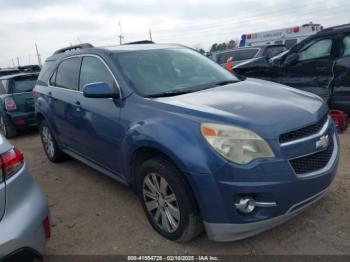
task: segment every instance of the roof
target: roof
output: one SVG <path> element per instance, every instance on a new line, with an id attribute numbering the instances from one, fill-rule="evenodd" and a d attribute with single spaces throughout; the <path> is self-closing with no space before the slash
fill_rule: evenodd
<path id="1" fill-rule="evenodd" d="M 135 51 L 150 50 L 164 49 L 173 48 L 182 48 L 186 46 L 178 44 L 156 44 L 151 42 L 141 41 L 140 42 L 136 42 L 128 44 L 118 45 L 112 45 L 106 46 L 94 47 L 90 44 L 87 43 L 64 48 L 55 51 L 53 55 L 46 60 L 49 61 L 56 60 L 62 57 L 65 57 L 73 55 L 91 53 L 104 52 L 115 53 Z"/>
<path id="2" fill-rule="evenodd" d="M 342 24 L 344 25 L 340 25 L 326 28 L 316 34 L 317 35 L 330 34 L 338 32 L 345 32 L 350 31 L 350 24 Z"/>
<path id="3" fill-rule="evenodd" d="M 14 78 L 22 76 L 38 75 L 39 75 L 39 72 L 31 72 L 27 73 L 21 73 L 8 75 L 2 76 L 0 76 L 0 80 L 5 80 Z"/>
<path id="4" fill-rule="evenodd" d="M 258 49 L 272 47 L 285 47 L 285 45 L 283 44 L 270 44 L 268 45 L 260 45 L 254 46 L 240 47 L 234 48 L 223 50 L 213 52 L 213 53 L 218 54 L 229 52 L 240 50 L 254 49 Z"/>

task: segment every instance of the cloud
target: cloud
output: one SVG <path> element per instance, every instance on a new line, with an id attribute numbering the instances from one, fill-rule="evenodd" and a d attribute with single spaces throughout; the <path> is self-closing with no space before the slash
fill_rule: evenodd
<path id="1" fill-rule="evenodd" d="M 90 1 L 78 0 L 74 1 L 62 0 L 58 1 L 44 0 L 2 0 L 0 12 L 0 34 L 7 36 L 0 41 L 0 66 L 7 66 L 12 64 L 12 59 L 18 56 L 23 63 L 35 62 L 34 42 L 38 44 L 40 51 L 44 57 L 50 55 L 55 49 L 82 41 L 100 45 L 118 43 L 117 37 L 120 33 L 119 22 L 120 20 L 126 41 L 132 41 L 148 38 L 148 30 L 152 29 L 153 38 L 158 42 L 175 42 L 207 48 L 213 43 L 239 38 L 242 33 L 256 32 L 304 24 L 311 21 L 320 23 L 327 26 L 346 23 L 350 7 L 350 3 L 345 0 L 304 0 L 303 2 L 290 0 L 266 0 L 262 1 L 252 0 L 179 0 L 175 1 L 155 0 L 134 1 L 126 0 L 108 0 Z"/>

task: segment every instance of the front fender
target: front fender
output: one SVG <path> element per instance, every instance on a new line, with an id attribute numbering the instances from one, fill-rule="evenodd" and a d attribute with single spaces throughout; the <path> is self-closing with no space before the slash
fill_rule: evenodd
<path id="1" fill-rule="evenodd" d="M 38 119 L 38 114 L 41 114 L 44 118 L 47 123 L 54 134 L 56 140 L 60 145 L 60 141 L 58 140 L 57 131 L 58 133 L 56 126 L 54 122 L 53 113 L 48 101 L 41 95 L 39 95 L 35 100 L 35 114 Z"/>
<path id="2" fill-rule="evenodd" d="M 131 165 L 134 153 L 141 148 L 152 148 L 161 152 L 169 158 L 185 174 L 193 173 L 204 174 L 209 174 L 213 173 L 213 169 L 219 169 L 225 162 L 212 152 L 207 143 L 201 135 L 199 123 L 186 119 L 182 119 L 181 122 L 165 120 L 163 118 L 154 119 L 137 122 L 129 128 L 122 144 L 122 151 L 125 157 L 124 166 L 129 171 Z"/>

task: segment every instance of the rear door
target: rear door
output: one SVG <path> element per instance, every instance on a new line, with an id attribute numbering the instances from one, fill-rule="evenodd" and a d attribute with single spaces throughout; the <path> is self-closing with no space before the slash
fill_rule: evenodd
<path id="1" fill-rule="evenodd" d="M 314 39 L 304 43 L 297 51 L 298 57 L 297 61 L 291 65 L 282 64 L 280 73 L 279 82 L 283 84 L 314 93 L 320 96 L 328 103 L 331 93 L 331 83 L 333 79 L 333 72 L 335 45 L 334 46 L 335 40 L 330 37 L 326 37 L 322 38 Z M 293 53 L 289 53 L 286 59 L 287 60 L 289 55 L 293 55 Z"/>
<path id="2" fill-rule="evenodd" d="M 77 142 L 78 139 L 74 121 L 75 117 L 79 112 L 77 109 L 78 105 L 76 104 L 77 98 L 80 94 L 77 89 L 77 83 L 81 58 L 79 57 L 72 57 L 63 60 L 59 65 L 57 69 L 50 79 L 49 82 L 52 87 L 48 95 L 49 103 L 51 107 L 55 131 L 57 137 L 62 144 L 70 147 Z"/>
<path id="3" fill-rule="evenodd" d="M 335 65 L 334 70 L 334 86 L 332 99 L 331 106 L 333 108 L 340 109 L 350 113 L 350 33 L 341 36 L 339 45 L 340 49 L 340 53 Z"/>

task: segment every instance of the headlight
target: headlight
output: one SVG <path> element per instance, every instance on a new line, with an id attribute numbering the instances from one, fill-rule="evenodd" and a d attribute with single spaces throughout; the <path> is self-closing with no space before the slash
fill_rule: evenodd
<path id="1" fill-rule="evenodd" d="M 267 142 L 258 135 L 250 130 L 238 127 L 219 124 L 203 123 L 201 126 L 201 131 L 203 135 L 211 146 L 221 155 L 225 158 L 232 162 L 239 164 L 247 164 L 256 159 L 261 158 L 271 158 L 275 157 L 275 156 Z"/>

